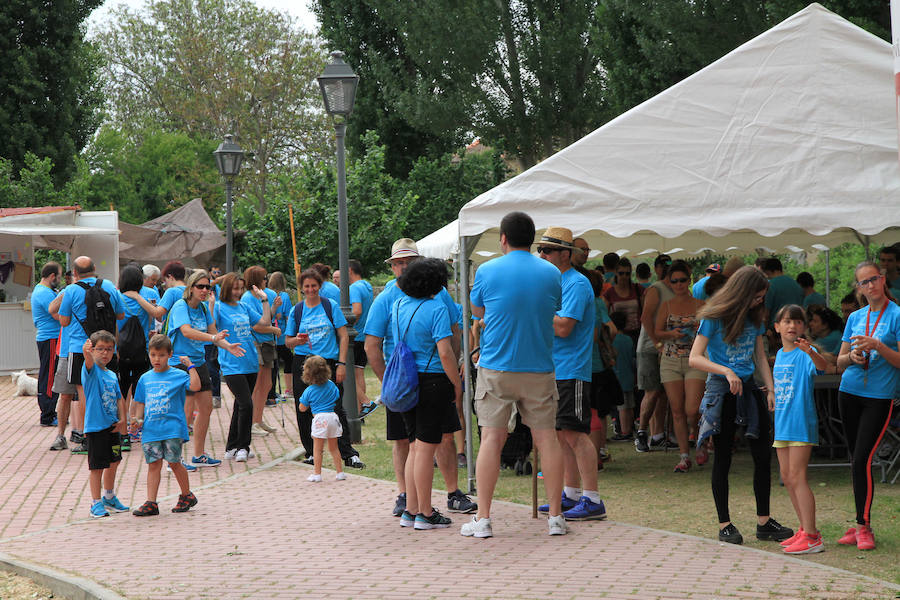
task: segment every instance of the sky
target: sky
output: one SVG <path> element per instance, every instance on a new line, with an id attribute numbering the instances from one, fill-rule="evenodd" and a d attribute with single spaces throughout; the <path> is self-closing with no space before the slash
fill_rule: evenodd
<path id="1" fill-rule="evenodd" d="M 257 5 L 287 13 L 296 18 L 301 26 L 308 31 L 313 32 L 317 30 L 317 22 L 314 14 L 307 6 L 307 0 L 253 0 Z M 134 9 L 140 9 L 144 4 L 146 0 L 107 0 L 102 6 L 94 10 L 88 20 L 88 33 L 92 31 L 96 25 L 107 19 L 112 7 L 124 4 Z"/>

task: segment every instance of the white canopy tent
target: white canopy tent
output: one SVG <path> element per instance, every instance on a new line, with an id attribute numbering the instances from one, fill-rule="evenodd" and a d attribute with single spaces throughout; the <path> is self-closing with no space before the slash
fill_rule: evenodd
<path id="1" fill-rule="evenodd" d="M 458 224 L 458 253 L 473 259 L 481 252 L 498 252 L 498 225 L 505 214 L 517 210 L 530 214 L 539 230 L 563 225 L 586 239 L 593 250 L 643 253 L 695 254 L 708 250 L 747 253 L 759 248 L 777 251 L 835 247 L 843 242 L 880 243 L 900 239 L 900 214 L 897 210 L 900 175 L 897 158 L 897 109 L 895 103 L 891 46 L 815 3 L 691 76 L 627 112 L 530 169 L 477 197 L 461 209 Z M 471 426 L 471 391 L 467 385 L 466 422 Z M 467 289 L 468 269 L 462 269 L 462 289 Z M 465 320 L 469 313 L 468 300 L 463 300 Z M 469 351 L 467 336 L 463 336 L 465 353 Z"/>

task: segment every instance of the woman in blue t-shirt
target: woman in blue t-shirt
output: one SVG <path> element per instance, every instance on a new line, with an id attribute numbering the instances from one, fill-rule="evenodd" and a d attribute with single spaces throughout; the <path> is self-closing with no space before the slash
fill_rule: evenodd
<path id="1" fill-rule="evenodd" d="M 812 305 L 807 308 L 810 332 L 814 337 L 813 342 L 821 352 L 830 354 L 825 358 L 834 364 L 839 353 L 842 341 L 841 341 L 844 325 L 839 315 L 832 310 L 820 305 Z"/>
<path id="2" fill-rule="evenodd" d="M 731 521 L 728 506 L 728 474 L 730 469 L 735 433 L 739 424 L 744 425 L 754 465 L 753 483 L 758 519 L 756 534 L 757 539 L 784 541 L 795 533 L 769 517 L 771 477 L 771 433 L 769 415 L 775 403 L 773 378 L 763 343 L 765 312 L 764 300 L 768 289 L 768 281 L 761 271 L 750 265 L 737 270 L 725 284 L 696 314 L 701 323 L 690 353 L 689 366 L 710 373 L 701 405 L 701 420 L 697 446 L 701 446 L 709 435 L 713 436 L 715 450 L 712 473 L 712 491 L 718 515 L 720 541 L 741 544 L 744 538 Z M 765 385 L 765 396 L 753 381 L 754 370 L 758 370 Z"/>
<path id="3" fill-rule="evenodd" d="M 346 327 L 347 322 L 337 303 L 319 294 L 322 282 L 321 275 L 312 267 L 301 272 L 299 283 L 304 299 L 295 305 L 288 316 L 285 343 L 294 353 L 292 369 L 296 416 L 302 444 L 311 465 L 314 447 L 311 434 L 312 416 L 309 412 L 300 412 L 299 399 L 306 387 L 302 380 L 303 365 L 307 356 L 318 355 L 325 359 L 332 372 L 332 380 L 337 384 L 341 394 L 335 407 L 335 412 L 339 418 L 344 431 L 338 443 L 342 456 L 348 466 L 355 466 L 358 461 L 358 453 L 350 447 L 348 422 L 341 401 L 343 393 L 343 383 L 346 373 L 346 358 L 349 345 L 349 338 Z"/>
<path id="4" fill-rule="evenodd" d="M 411 264 L 397 280 L 397 285 L 405 295 L 398 299 L 392 307 L 391 325 L 396 340 L 405 342 L 414 355 L 419 379 L 419 402 L 414 408 L 402 414 L 410 440 L 409 455 L 406 462 L 405 477 L 407 484 L 407 507 L 401 516 L 401 525 L 412 525 L 417 529 L 447 528 L 452 521 L 432 507 L 431 497 L 435 454 L 444 437 L 450 437 L 461 428 L 456 408 L 461 398 L 461 385 L 456 358 L 451 343 L 452 335 L 450 319 L 444 303 L 434 298 L 447 285 L 448 275 L 445 263 L 438 259 L 420 259 Z"/>
<path id="5" fill-rule="evenodd" d="M 900 311 L 887 287 L 885 278 L 878 266 L 870 262 L 862 262 L 855 269 L 856 285 L 863 307 L 849 315 L 843 336 L 837 364 L 839 369 L 844 369 L 839 390 L 839 404 L 843 427 L 851 458 L 851 473 L 856 509 L 857 528 L 850 528 L 840 540 L 839 544 L 856 545 L 859 550 L 870 550 L 876 547 L 871 525 L 871 508 L 874 492 L 874 480 L 871 469 L 872 460 L 891 418 L 892 402 L 900 382 Z"/>
<path id="6" fill-rule="evenodd" d="M 214 321 L 217 329 L 227 331 L 231 342 L 240 344 L 245 351 L 244 356 L 236 356 L 219 347 L 218 359 L 223 377 L 235 399 L 226 445 L 225 458 L 245 463 L 250 456 L 251 431 L 253 412 L 252 392 L 259 371 L 258 356 L 252 333 L 253 326 L 269 326 L 271 322 L 271 310 L 265 293 L 254 286 L 251 292 L 262 304 L 262 313 L 240 300 L 245 288 L 239 274 L 229 273 L 222 278 L 219 299 L 214 308 Z"/>
<path id="7" fill-rule="evenodd" d="M 122 303 L 124 310 L 124 318 L 117 323 L 119 335 L 117 342 L 119 349 L 119 379 L 121 392 L 125 400 L 126 414 L 131 414 L 129 410 L 129 400 L 133 393 L 133 389 L 141 375 L 150 369 L 149 357 L 147 353 L 147 347 L 150 329 L 152 323 L 151 316 L 134 296 L 139 298 L 152 308 L 150 304 L 140 296 L 140 291 L 143 286 L 143 271 L 135 265 L 127 265 L 121 272 L 118 284 L 119 291 L 122 296 Z M 137 319 L 144 337 L 143 351 L 134 356 L 126 358 L 122 356 L 121 350 L 123 342 L 123 329 L 127 321 L 133 317 Z"/>

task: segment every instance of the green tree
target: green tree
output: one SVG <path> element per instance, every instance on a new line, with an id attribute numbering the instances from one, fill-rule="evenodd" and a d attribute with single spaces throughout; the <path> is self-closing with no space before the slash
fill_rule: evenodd
<path id="1" fill-rule="evenodd" d="M 0 155 L 11 161 L 13 170 L 17 172 L 26 166 L 25 158 L 28 153 L 51 159 L 54 184 L 58 187 L 65 183 L 75 170 L 74 157 L 84 146 L 99 123 L 98 111 L 103 101 L 98 80 L 99 57 L 90 44 L 84 41 L 83 22 L 93 9 L 102 4 L 102 0 L 62 0 L 51 2 L 32 0 L 6 0 L 0 6 L 0 91 Z"/>
<path id="2" fill-rule="evenodd" d="M 324 68 L 325 56 L 315 39 L 300 29 L 286 14 L 260 8 L 250 0 L 149 0 L 140 13 L 123 6 L 118 8 L 110 25 L 96 37 L 107 64 L 106 76 L 113 123 L 130 132 L 155 129 L 182 132 L 197 140 L 220 139 L 223 134 L 232 133 L 249 154 L 236 185 L 238 194 L 245 193 L 262 213 L 266 208 L 269 175 L 280 168 L 330 155 L 331 139 L 314 79 Z"/>

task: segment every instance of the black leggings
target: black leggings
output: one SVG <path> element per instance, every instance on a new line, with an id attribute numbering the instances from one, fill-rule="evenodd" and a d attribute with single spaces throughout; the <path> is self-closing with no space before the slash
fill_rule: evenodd
<path id="1" fill-rule="evenodd" d="M 735 433 L 737 428 L 735 421 L 737 400 L 735 396 L 729 393 L 723 399 L 721 419 L 721 432 L 713 437 L 715 450 L 712 472 L 712 490 L 718 517 L 720 523 L 730 522 L 728 505 L 729 491 L 728 476 L 731 464 Z M 771 464 L 771 446 L 770 419 L 765 403 L 759 394 L 753 393 L 759 416 L 760 434 L 758 439 L 748 439 L 754 466 L 753 486 L 758 516 L 767 516 L 770 512 Z"/>
<path id="2" fill-rule="evenodd" d="M 226 451 L 233 450 L 249 450 L 251 441 L 252 412 L 253 408 L 251 395 L 257 378 L 258 373 L 224 375 L 224 379 L 235 399 L 226 444 Z"/>
<path id="3" fill-rule="evenodd" d="M 862 397 L 840 391 L 839 398 L 840 412 L 851 461 L 851 476 L 856 509 L 856 520 L 858 524 L 869 526 L 871 521 L 871 507 L 874 495 L 874 479 L 872 473 L 872 461 L 877 448 L 881 441 L 890 420 L 892 409 L 892 401 L 888 399 L 878 399 Z"/>
<path id="4" fill-rule="evenodd" d="M 293 372 L 292 377 L 293 392 L 295 400 L 295 410 L 300 438 L 307 458 L 313 456 L 313 440 L 311 434 L 311 428 L 313 417 L 311 410 L 301 412 L 299 399 L 307 386 L 302 380 L 303 365 L 306 359 L 306 355 L 295 355 L 292 368 Z M 332 359 L 325 359 L 332 371 L 332 380 L 337 384 L 340 393 L 334 409 L 338 417 L 343 430 L 342 434 L 338 439 L 338 446 L 341 456 L 345 460 L 353 456 L 359 456 L 359 452 L 353 448 L 350 441 L 349 426 L 345 410 L 342 405 L 343 385 L 335 382 L 336 361 Z"/>

